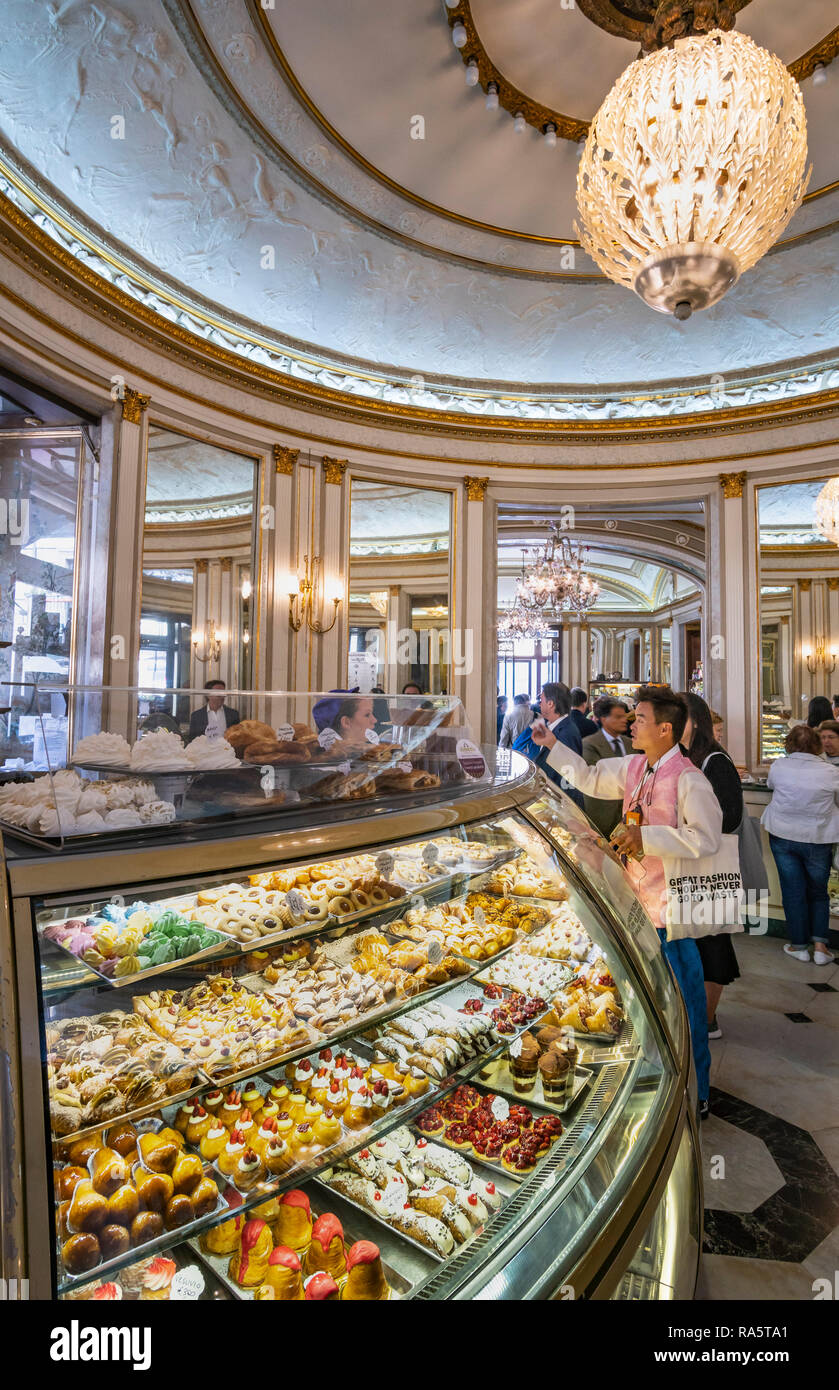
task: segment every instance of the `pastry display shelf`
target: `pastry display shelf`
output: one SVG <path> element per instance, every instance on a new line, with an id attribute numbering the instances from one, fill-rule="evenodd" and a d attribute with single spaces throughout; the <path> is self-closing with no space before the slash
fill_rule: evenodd
<path id="1" fill-rule="evenodd" d="M 452 1153 L 459 1154 L 471 1163 L 478 1163 L 490 1174 L 493 1181 L 500 1175 L 508 1177 L 517 1185 L 532 1175 L 550 1158 L 560 1141 L 561 1136 L 552 1143 L 547 1151 L 534 1161 L 533 1167 L 522 1173 L 514 1172 L 504 1165 L 501 1158 L 496 1159 L 485 1157 L 478 1159 L 468 1151 L 464 1152 L 446 1138 L 445 1132 L 436 1134 L 417 1131 L 417 1138 L 422 1137 Z M 531 1096 L 516 1096 L 511 1103 L 524 1105 L 537 1118 L 556 1117 L 556 1111 L 536 1102 Z M 493 1093 L 489 1086 L 480 1082 L 481 1067 L 473 1075 L 472 1084 L 481 1096 L 485 1096 Z"/>
<path id="2" fill-rule="evenodd" d="M 302 923 L 246 942 L 223 934 L 218 944 L 184 960 L 173 961 L 130 976 L 114 979 L 103 976 L 89 967 L 84 961 L 56 943 L 41 941 L 42 987 L 45 996 L 64 990 L 75 991 L 85 986 L 102 985 L 114 989 L 139 986 L 147 980 L 164 973 L 173 974 L 193 963 L 204 966 L 210 961 L 221 967 L 225 962 L 274 947 L 323 935 L 332 940 L 354 926 L 384 923 L 399 915 L 420 899 L 425 904 L 437 903 L 439 895 L 447 900 L 453 895 L 452 891 L 459 883 L 458 893 L 479 886 L 479 879 L 522 853 L 517 847 L 500 853 L 488 866 L 455 868 L 448 874 L 411 889 L 406 888 L 403 895 L 384 904 L 376 904 L 349 914 L 329 917 L 323 921 Z M 177 883 L 165 897 L 174 906 L 188 908 L 197 905 L 195 890 L 184 894 L 182 901 L 177 898 Z M 78 911 L 78 896 L 63 902 Z M 49 906 L 52 911 L 62 905 L 61 900 L 51 900 Z M 95 913 L 95 906 L 91 904 L 85 915 Z M 539 903 L 545 907 L 547 900 L 539 899 Z M 227 880 L 219 876 L 219 884 Z M 210 879 L 207 886 L 215 886 Z"/>
<path id="3" fill-rule="evenodd" d="M 512 1099 L 517 1103 L 543 1108 L 546 1112 L 562 1116 L 566 1115 L 586 1088 L 590 1085 L 594 1074 L 593 1068 L 581 1066 L 578 1061 L 573 1078 L 572 1091 L 563 1104 L 557 1104 L 545 1097 L 538 1069 L 533 1087 L 525 1092 L 516 1090 L 513 1076 L 506 1057 L 500 1056 L 480 1069 L 479 1081 L 492 1091 Z"/>
<path id="4" fill-rule="evenodd" d="M 243 1203 L 235 1209 L 237 1214 L 244 1213 L 289 1189 L 300 1185 L 337 1162 L 414 1119 L 431 1104 L 443 1099 L 459 1086 L 472 1079 L 481 1067 L 506 1050 L 515 1036 L 533 1026 L 532 1022 L 502 1037 L 493 1047 L 463 1063 L 443 1081 L 430 1083 L 426 1091 L 381 1117 L 366 1128 L 343 1136 L 340 1141 L 303 1165 L 262 1181 L 248 1193 L 241 1193 Z M 186 1229 L 182 1227 L 165 1233 L 146 1245 L 135 1248 L 108 1262 L 107 1270 L 113 1272 L 183 1239 Z M 106 1265 L 100 1264 L 82 1275 L 59 1277 L 58 1288 L 59 1295 L 102 1277 Z M 231 1216 L 231 1209 L 224 1203 L 219 1209 L 191 1224 L 187 1233 L 194 1237 Z M 283 1079 L 282 1064 L 274 1063 L 258 1072 L 270 1084 Z M 350 1049 L 369 1055 L 370 1045 L 362 1036 L 355 1042 L 347 1035 L 343 1036 Z M 168 1109 L 176 1099 L 179 1105 L 186 1097 L 170 1098 L 165 1107 L 158 1105 L 153 1110 Z M 411 1002 L 415 1008 L 427 1001 L 427 996 L 414 996 Z M 85 1134 L 102 1132 L 108 1126 L 100 1124 L 87 1130 Z M 126 1115 L 118 1117 L 120 1123 L 132 1118 Z M 188 1095 L 208 1089 L 206 1084 Z M 76 1136 L 69 1136 L 64 1142 L 74 1142 Z M 257 1075 L 256 1068 L 247 1075 Z M 324 1041 L 323 1046 L 331 1045 L 331 1041 Z"/>
<path id="5" fill-rule="evenodd" d="M 375 1243 L 381 1246 L 385 1231 L 399 1247 L 406 1246 L 426 1258 L 429 1266 L 439 1267 L 454 1255 L 468 1250 L 475 1240 L 491 1228 L 496 1229 L 503 1224 L 503 1213 L 508 1201 L 517 1188 L 516 1180 L 506 1171 L 490 1167 L 470 1153 L 460 1153 L 476 1176 L 494 1184 L 503 1199 L 499 1207 L 489 1213 L 488 1220 L 465 1241 L 447 1255 L 441 1253 L 393 1227 L 387 1220 L 331 1187 L 322 1175 L 312 1180 L 312 1185 L 325 1195 L 329 1203 L 340 1203 L 351 1215 L 347 1217 L 349 1225 L 362 1216 L 366 1216 L 375 1230 Z M 422 1135 L 415 1131 L 415 1136 L 418 1140 Z"/>
<path id="6" fill-rule="evenodd" d="M 329 1193 L 327 1201 L 324 1188 L 320 1187 L 310 1205 L 313 1220 L 328 1212 L 338 1215 L 343 1228 L 347 1249 L 358 1240 L 373 1240 L 379 1247 L 382 1259 L 382 1268 L 391 1291 L 390 1299 L 399 1299 L 407 1297 L 415 1285 L 423 1281 L 428 1272 L 428 1267 L 416 1261 L 411 1262 L 409 1274 L 404 1273 L 406 1262 L 401 1244 L 392 1249 L 382 1241 L 380 1227 L 368 1214 L 342 1203 L 340 1212 L 337 1203 L 331 1200 L 333 1194 Z M 249 1301 L 255 1299 L 256 1287 L 244 1288 L 228 1275 L 230 1255 L 218 1255 L 202 1250 L 199 1240 L 191 1239 L 189 1243 L 190 1250 L 198 1259 L 225 1287 L 234 1299 Z M 388 1257 L 392 1254 L 398 1255 L 401 1268 L 397 1269 Z M 339 1289 L 344 1281 L 338 1280 Z"/>

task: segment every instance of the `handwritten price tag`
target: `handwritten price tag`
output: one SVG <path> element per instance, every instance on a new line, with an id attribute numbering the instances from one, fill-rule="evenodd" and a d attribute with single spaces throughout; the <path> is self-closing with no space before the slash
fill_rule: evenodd
<path id="1" fill-rule="evenodd" d="M 406 759 L 396 762 L 395 767 L 397 770 L 406 774 L 410 774 L 413 770 L 411 762 Z"/>
<path id="2" fill-rule="evenodd" d="M 395 863 L 395 856 L 389 851 L 382 851 L 377 854 L 375 861 L 375 866 L 378 872 L 382 877 L 387 878 L 393 871 Z"/>
<path id="3" fill-rule="evenodd" d="M 294 737 L 294 730 L 291 724 L 286 723 L 279 726 L 276 732 L 278 741 L 291 741 Z"/>
<path id="4" fill-rule="evenodd" d="M 511 1058 L 516 1058 L 520 1056 L 522 1051 L 522 1042 L 521 1038 L 516 1038 L 511 1044 L 508 1051 Z"/>
<path id="5" fill-rule="evenodd" d="M 287 892 L 285 900 L 290 912 L 297 917 L 302 917 L 305 912 L 307 904 L 303 894 L 297 889 L 292 889 Z"/>
<path id="6" fill-rule="evenodd" d="M 320 731 L 318 735 L 318 743 L 326 752 L 339 740 L 340 736 L 336 730 L 328 727 Z"/>
<path id="7" fill-rule="evenodd" d="M 381 1200 L 382 1216 L 394 1218 L 403 1211 L 407 1198 L 407 1188 L 405 1184 L 394 1181 L 388 1184 L 382 1192 Z"/>
<path id="8" fill-rule="evenodd" d="M 502 1123 L 508 1119 L 510 1109 L 508 1101 L 500 1096 L 496 1096 L 491 1105 L 491 1111 L 497 1122 Z"/>
<path id="9" fill-rule="evenodd" d="M 351 769 L 351 765 L 349 761 L 343 761 L 337 765 L 336 770 L 344 776 L 349 776 Z"/>
<path id="10" fill-rule="evenodd" d="M 198 1300 L 205 1289 L 205 1280 L 202 1271 L 193 1265 L 175 1271 L 170 1287 L 170 1301 L 179 1301 Z"/>
<path id="11" fill-rule="evenodd" d="M 484 910 L 479 904 L 474 908 L 473 915 L 473 920 L 476 926 L 479 930 L 483 930 L 486 926 L 486 915 Z"/>
<path id="12" fill-rule="evenodd" d="M 379 743 L 380 739 L 378 733 L 373 729 L 369 728 L 364 731 L 365 740 L 369 743 L 374 745 Z"/>
<path id="13" fill-rule="evenodd" d="M 434 866 L 439 858 L 439 846 L 430 842 L 423 845 L 421 852 L 421 857 L 424 864 L 428 867 Z"/>
<path id="14" fill-rule="evenodd" d="M 432 965 L 437 965 L 443 960 L 443 948 L 440 942 L 432 937 L 428 944 L 428 962 Z"/>

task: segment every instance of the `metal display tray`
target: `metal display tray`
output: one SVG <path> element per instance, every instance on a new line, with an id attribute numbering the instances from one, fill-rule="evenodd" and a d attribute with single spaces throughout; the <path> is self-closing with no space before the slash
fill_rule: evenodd
<path id="1" fill-rule="evenodd" d="M 444 1134 L 432 1134 L 426 1135 L 419 1131 L 417 1135 L 432 1143 L 458 1154 L 470 1163 L 480 1163 L 487 1171 L 491 1172 L 493 1182 L 500 1173 L 514 1183 L 518 1184 L 529 1178 L 550 1155 L 561 1136 L 557 1136 L 551 1144 L 547 1152 L 536 1159 L 534 1166 L 528 1172 L 517 1174 L 504 1167 L 502 1162 L 468 1153 L 447 1142 Z M 512 1103 L 524 1105 L 538 1117 L 555 1114 L 544 1105 L 536 1103 L 528 1097 L 516 1096 Z M 492 1087 L 479 1084 L 473 1079 L 470 1083 L 480 1094 L 492 1094 Z"/>
<path id="2" fill-rule="evenodd" d="M 247 1301 L 255 1300 L 255 1288 L 243 1288 L 229 1277 L 228 1268 L 231 1256 L 214 1254 L 201 1248 L 200 1240 L 193 1238 L 188 1243 L 191 1250 L 236 1299 Z M 402 1298 L 408 1295 L 419 1279 L 409 1279 L 393 1266 L 382 1251 L 382 1267 L 391 1291 L 391 1297 Z M 371 1230 L 364 1229 L 368 1224 L 358 1219 L 359 1210 L 353 1206 L 348 1224 L 343 1223 L 345 1234 L 345 1245 L 349 1248 L 356 1240 L 367 1239 L 377 1235 L 376 1224 L 370 1221 Z M 316 1203 L 311 1204 L 313 1219 L 335 1209 L 316 1198 Z M 338 1286 L 342 1293 L 345 1280 L 337 1280 Z M 301 1252 L 300 1263 L 304 1264 L 304 1256 Z"/>
<path id="3" fill-rule="evenodd" d="M 94 976 L 97 983 L 112 988 L 119 988 L 129 985 L 135 985 L 152 977 L 214 958 L 224 959 L 226 943 L 231 939 L 216 931 L 218 939 L 215 943 L 192 955 L 151 967 L 143 971 L 118 978 L 108 976 L 76 955 L 60 942 L 47 942 L 64 956 L 68 956 L 87 970 Z M 43 948 L 39 940 L 39 948 Z"/>
<path id="4" fill-rule="evenodd" d="M 536 1104 L 555 1114 L 562 1115 L 568 1111 L 585 1089 L 589 1086 L 594 1075 L 594 1071 L 578 1064 L 575 1070 L 571 1094 L 561 1106 L 549 1100 L 544 1095 L 542 1083 L 538 1070 L 533 1087 L 525 1093 L 516 1090 L 514 1078 L 506 1055 L 494 1059 L 478 1072 L 479 1079 L 492 1091 L 515 1098 L 516 1103 Z"/>
<path id="5" fill-rule="evenodd" d="M 393 1227 L 387 1220 L 357 1203 L 351 1198 L 333 1189 L 323 1175 L 312 1180 L 329 1195 L 330 1201 L 340 1201 L 353 1211 L 364 1215 L 379 1228 L 388 1231 L 393 1239 L 410 1247 L 438 1265 L 467 1249 L 474 1239 L 485 1232 L 488 1226 L 501 1217 L 508 1200 L 517 1189 L 517 1184 L 514 1178 L 504 1170 L 500 1172 L 471 1156 L 460 1153 L 475 1175 L 493 1183 L 502 1196 L 501 1206 L 490 1213 L 486 1224 L 473 1230 L 469 1238 L 461 1244 L 456 1243 L 449 1255 L 443 1255 Z M 418 1139 L 423 1136 L 408 1126 Z"/>

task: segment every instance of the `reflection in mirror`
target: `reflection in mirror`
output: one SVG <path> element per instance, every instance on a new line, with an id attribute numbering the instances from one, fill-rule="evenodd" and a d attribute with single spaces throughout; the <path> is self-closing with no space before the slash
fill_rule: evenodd
<path id="1" fill-rule="evenodd" d="M 782 755 L 784 740 L 791 723 L 824 717 L 824 710 L 810 704 L 816 696 L 830 697 L 839 687 L 836 663 L 839 652 L 839 550 L 818 531 L 814 504 L 827 479 L 822 478 L 757 488 L 756 492 L 759 541 L 759 619 L 760 761 L 765 762 Z"/>
<path id="2" fill-rule="evenodd" d="M 446 491 L 355 479 L 351 479 L 348 688 L 401 692 L 406 685 L 416 686 L 416 693 L 440 694 L 451 691 L 450 570 L 451 493 Z"/>
<path id="3" fill-rule="evenodd" d="M 142 601 L 138 682 L 147 690 L 203 686 L 210 680 L 223 680 L 228 687 L 250 688 L 251 680 L 250 645 L 255 461 L 249 457 L 152 425 L 149 431 L 143 559 Z M 192 713 L 187 696 L 165 697 L 147 699 L 139 717 L 170 721 L 186 734 Z"/>

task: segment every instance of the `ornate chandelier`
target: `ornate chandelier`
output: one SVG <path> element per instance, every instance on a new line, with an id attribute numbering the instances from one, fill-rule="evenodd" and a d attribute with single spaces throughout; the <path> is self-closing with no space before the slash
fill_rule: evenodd
<path id="1" fill-rule="evenodd" d="M 525 549 L 522 574 L 516 583 L 516 605 L 526 612 L 542 614 L 545 622 L 547 614 L 552 613 L 555 617 L 567 607 L 578 613 L 587 612 L 595 603 L 599 595 L 599 586 L 585 571 L 587 548 L 579 546 L 575 549 L 568 537 L 558 535 L 556 523 L 552 522 L 543 550 Z"/>
<path id="2" fill-rule="evenodd" d="M 828 541 L 839 546 L 839 476 L 830 479 L 820 491 L 815 503 L 815 520 L 817 529 Z"/>
<path id="3" fill-rule="evenodd" d="M 497 631 L 499 650 L 512 650 L 516 640 L 534 640 L 551 636 L 550 627 L 543 613 L 527 610 L 518 601 L 503 613 L 497 624 Z"/>
<path id="4" fill-rule="evenodd" d="M 632 63 L 618 79 L 591 124 L 578 171 L 577 196 L 580 223 L 576 229 L 584 249 L 611 280 L 631 286 L 650 307 L 681 319 L 712 305 L 774 244 L 801 202 L 808 181 L 806 119 L 800 87 L 779 59 L 742 34 L 728 31 L 734 22 L 731 10 L 717 0 L 661 0 L 644 42 L 653 51 Z"/>

